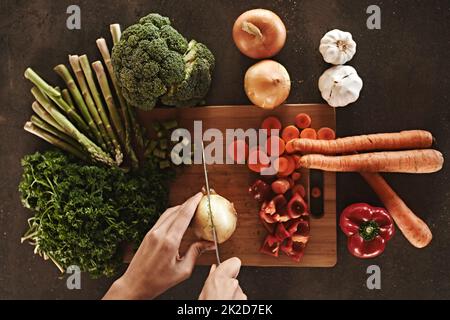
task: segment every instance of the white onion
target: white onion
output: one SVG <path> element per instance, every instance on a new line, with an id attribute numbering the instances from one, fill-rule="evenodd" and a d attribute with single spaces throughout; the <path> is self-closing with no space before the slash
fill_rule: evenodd
<path id="1" fill-rule="evenodd" d="M 225 198 L 217 194 L 211 189 L 211 208 L 213 221 L 216 231 L 218 243 L 222 243 L 229 239 L 235 231 L 237 222 L 237 213 L 232 203 Z M 209 214 L 208 198 L 205 194 L 201 200 L 198 206 L 192 222 L 193 229 L 196 236 L 204 240 L 210 241 L 214 241 L 211 220 Z"/>

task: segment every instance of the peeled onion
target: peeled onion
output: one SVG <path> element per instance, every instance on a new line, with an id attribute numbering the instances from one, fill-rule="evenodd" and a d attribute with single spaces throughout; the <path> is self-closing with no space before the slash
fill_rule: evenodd
<path id="1" fill-rule="evenodd" d="M 244 83 L 245 92 L 252 103 L 264 109 L 272 109 L 282 104 L 288 97 L 290 92 L 291 86 L 290 76 L 284 66 L 277 62 L 272 60 L 263 60 L 250 67 L 246 73 Z"/>
<path id="2" fill-rule="evenodd" d="M 216 230 L 217 240 L 219 244 L 228 240 L 235 231 L 237 222 L 237 213 L 232 203 L 225 198 L 217 194 L 211 189 L 210 199 L 211 203 L 212 219 Z M 192 226 L 195 234 L 198 238 L 209 241 L 214 241 L 213 232 L 209 210 L 208 198 L 205 194 L 201 200 L 198 206 L 192 222 Z"/>
<path id="3" fill-rule="evenodd" d="M 242 54 L 254 59 L 261 59 L 273 57 L 283 48 L 286 40 L 286 28 L 279 16 L 271 11 L 263 9 L 253 9 L 242 14 L 236 21 L 233 28 L 233 38 L 236 45 Z"/>

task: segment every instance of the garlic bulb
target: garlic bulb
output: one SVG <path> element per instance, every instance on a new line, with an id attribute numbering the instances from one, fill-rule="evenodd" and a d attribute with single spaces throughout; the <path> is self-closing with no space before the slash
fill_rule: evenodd
<path id="1" fill-rule="evenodd" d="M 319 79 L 319 86 L 323 99 L 327 101 L 330 106 L 337 107 L 343 107 L 356 101 L 359 97 L 360 92 L 363 86 L 363 82 L 354 68 L 350 66 L 335 66 L 325 71 Z"/>
<path id="2" fill-rule="evenodd" d="M 319 50 L 323 57 L 326 62 L 336 65 L 341 65 L 351 60 L 356 52 L 356 44 L 349 32 L 345 32 L 337 29 L 334 29 L 325 34 L 321 40 Z"/>

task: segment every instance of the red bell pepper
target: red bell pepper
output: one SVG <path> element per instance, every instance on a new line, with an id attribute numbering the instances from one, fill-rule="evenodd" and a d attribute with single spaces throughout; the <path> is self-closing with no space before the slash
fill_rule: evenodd
<path id="1" fill-rule="evenodd" d="M 287 208 L 288 210 L 288 214 L 291 219 L 295 219 L 308 214 L 308 207 L 305 201 L 301 195 L 297 193 L 295 193 L 292 197 L 288 204 Z"/>
<path id="2" fill-rule="evenodd" d="M 261 202 L 269 200 L 272 194 L 271 186 L 265 182 L 259 179 L 258 178 L 249 188 L 249 193 L 253 196 L 256 201 Z"/>
<path id="3" fill-rule="evenodd" d="M 293 241 L 290 237 L 281 245 L 280 249 L 288 256 L 293 260 L 297 262 L 299 262 L 303 256 L 304 255 L 304 251 L 306 244 L 301 242 L 297 242 Z"/>
<path id="4" fill-rule="evenodd" d="M 280 242 L 284 241 L 286 238 L 291 237 L 291 233 L 287 230 L 286 229 L 284 224 L 282 223 L 278 223 L 275 230 L 275 236 L 278 240 Z"/>
<path id="5" fill-rule="evenodd" d="M 348 236 L 347 246 L 350 253 L 359 258 L 372 258 L 378 256 L 385 250 L 386 244 L 392 237 L 395 231 L 394 223 L 392 218 L 384 208 L 373 207 L 365 203 L 359 203 L 348 206 L 341 214 L 340 219 L 340 224 L 341 230 Z"/>
<path id="6" fill-rule="evenodd" d="M 270 224 L 272 223 L 283 222 L 287 221 L 290 219 L 288 215 L 287 205 L 287 201 L 284 195 L 277 195 L 269 202 L 264 202 L 261 207 L 260 213 L 259 213 L 261 220 L 262 220 Z"/>
<path id="7" fill-rule="evenodd" d="M 309 239 L 310 229 L 309 216 L 303 216 L 303 217 L 293 220 L 289 221 L 286 228 L 294 242 L 301 242 L 305 244 L 307 243 Z"/>
<path id="8" fill-rule="evenodd" d="M 280 243 L 278 239 L 274 236 L 270 234 L 266 237 L 266 238 L 260 250 L 260 252 L 271 256 L 278 257 L 280 247 Z"/>

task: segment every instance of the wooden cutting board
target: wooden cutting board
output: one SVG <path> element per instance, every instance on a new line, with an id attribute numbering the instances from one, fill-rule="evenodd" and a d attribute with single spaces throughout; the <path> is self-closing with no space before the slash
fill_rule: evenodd
<path id="1" fill-rule="evenodd" d="M 261 254 L 259 250 L 267 233 L 258 218 L 259 206 L 248 193 L 248 186 L 258 177 L 244 165 L 208 165 L 210 185 L 218 193 L 233 202 L 238 213 L 237 229 L 231 239 L 220 245 L 220 253 L 222 260 L 235 256 L 239 257 L 245 266 L 276 266 L 299 267 L 332 267 L 337 263 L 336 246 L 336 182 L 334 173 L 325 173 L 324 180 L 324 216 L 320 219 L 311 219 L 311 229 L 310 240 L 306 248 L 304 257 L 300 263 L 294 262 L 280 252 L 280 257 L 276 258 Z M 336 122 L 334 109 L 326 105 L 316 104 L 307 104 L 303 105 L 284 105 L 274 110 L 268 111 L 252 106 L 215 106 L 184 109 L 155 109 L 150 112 L 141 113 L 139 117 L 143 124 L 149 128 L 153 120 L 160 120 L 177 119 L 180 127 L 192 131 L 194 120 L 203 120 L 203 130 L 210 128 L 217 128 L 224 133 L 226 129 L 240 129 L 258 128 L 263 119 L 272 114 L 279 118 L 284 126 L 292 124 L 296 115 L 302 112 L 308 113 L 313 119 L 312 126 L 316 129 L 326 126 L 335 129 Z M 183 167 L 176 179 L 171 185 L 170 196 L 170 205 L 176 205 L 182 203 L 188 198 L 201 189 L 204 184 L 204 177 L 202 164 Z M 185 252 L 186 248 L 196 239 L 192 231 L 188 230 L 183 240 L 180 252 Z M 198 265 L 209 265 L 215 262 L 214 253 L 206 253 L 199 258 Z M 308 188 L 308 170 L 302 172 L 304 186 Z M 226 145 L 224 145 L 224 155 L 226 151 Z"/>

